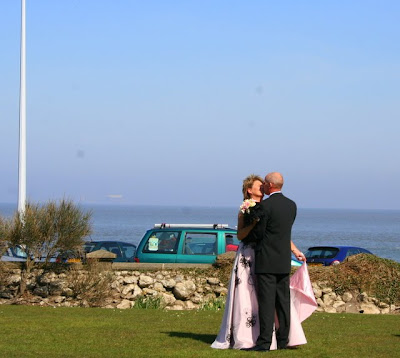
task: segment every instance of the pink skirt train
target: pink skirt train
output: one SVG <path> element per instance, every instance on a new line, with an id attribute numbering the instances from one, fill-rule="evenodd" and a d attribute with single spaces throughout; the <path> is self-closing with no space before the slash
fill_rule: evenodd
<path id="1" fill-rule="evenodd" d="M 252 244 L 248 245 L 241 243 L 237 252 L 229 285 L 224 314 L 219 333 L 217 337 L 211 346 L 212 348 L 221 349 L 235 348 L 233 349 L 249 348 L 255 346 L 259 333 L 258 305 L 256 287 L 256 276 L 254 272 L 254 248 Z M 301 323 L 303 321 L 313 313 L 317 306 L 308 273 L 307 266 L 305 262 L 292 276 L 290 280 L 291 310 L 291 315 L 289 339 L 288 346 L 295 346 L 302 345 L 307 343 Z M 277 348 L 275 334 L 274 330 L 272 343 L 270 349 L 273 350 Z"/>

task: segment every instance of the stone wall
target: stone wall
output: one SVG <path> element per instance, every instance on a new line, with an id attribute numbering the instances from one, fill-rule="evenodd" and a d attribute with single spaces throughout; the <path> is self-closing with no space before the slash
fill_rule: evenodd
<path id="1" fill-rule="evenodd" d="M 0 304 L 21 304 L 51 306 L 76 306 L 87 307 L 96 306 L 121 309 L 132 308 L 138 300 L 161 298 L 162 306 L 172 310 L 195 309 L 201 308 L 205 303 L 214 301 L 220 297 L 224 298 L 227 293 L 227 289 L 218 276 L 218 270 L 172 269 L 140 271 L 136 270 L 113 270 L 101 271 L 95 270 L 89 271 L 76 268 L 56 273 L 52 271 L 47 272 L 42 269 L 35 269 L 26 278 L 26 291 L 23 296 L 19 295 L 19 288 L 23 271 L 18 268 L 10 268 L 2 272 L 0 280 Z M 331 313 L 339 312 L 378 314 L 398 313 L 400 308 L 380 301 L 366 293 L 345 292 L 341 295 L 336 294 L 325 282 L 313 282 L 314 293 L 318 303 L 318 311 Z"/>
<path id="2" fill-rule="evenodd" d="M 342 295 L 337 294 L 328 286 L 327 282 L 321 281 L 312 283 L 314 293 L 318 306 L 317 311 L 331 313 L 355 313 L 376 314 L 399 313 L 400 307 L 383 302 L 373 297 L 369 297 L 366 292 L 361 293 L 345 291 Z"/>
<path id="3" fill-rule="evenodd" d="M 227 289 L 216 275 L 211 276 L 205 272 L 201 273 L 195 270 L 166 270 L 142 272 L 134 270 L 130 270 L 98 272 L 92 272 L 81 269 L 72 270 L 59 273 L 45 271 L 41 269 L 34 270 L 27 277 L 26 293 L 22 296 L 18 295 L 21 279 L 21 269 L 15 268 L 3 273 L 3 281 L 0 285 L 0 304 L 26 304 L 50 306 L 81 306 L 85 307 L 96 306 L 125 309 L 133 307 L 138 298 L 154 298 L 158 297 L 162 299 L 162 304 L 167 309 L 179 310 L 200 308 L 205 303 L 226 295 Z M 92 300 L 99 290 L 103 290 L 101 300 Z M 104 280 L 87 280 L 90 276 L 94 277 L 100 275 Z M 98 283 L 99 287 L 93 287 L 94 282 Z M 87 281 L 87 287 L 85 291 L 85 281 Z"/>

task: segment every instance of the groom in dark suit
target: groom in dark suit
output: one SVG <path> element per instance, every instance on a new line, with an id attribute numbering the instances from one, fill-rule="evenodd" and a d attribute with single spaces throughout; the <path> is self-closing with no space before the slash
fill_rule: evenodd
<path id="1" fill-rule="evenodd" d="M 297 209 L 295 202 L 284 196 L 281 191 L 284 182 L 281 173 L 274 172 L 268 174 L 265 178 L 264 188 L 265 194 L 270 196 L 261 203 L 263 215 L 257 227 L 257 235 L 259 239 L 255 249 L 255 271 L 257 275 L 260 328 L 260 333 L 255 346 L 248 350 L 265 351 L 270 350 L 273 332 L 275 313 L 276 312 L 279 324 L 276 334 L 278 349 L 283 349 L 287 348 L 290 325 L 290 296 L 289 283 L 291 268 L 291 250 L 300 260 L 305 261 L 305 257 L 296 247 L 291 240 L 291 230 L 296 217 Z"/>

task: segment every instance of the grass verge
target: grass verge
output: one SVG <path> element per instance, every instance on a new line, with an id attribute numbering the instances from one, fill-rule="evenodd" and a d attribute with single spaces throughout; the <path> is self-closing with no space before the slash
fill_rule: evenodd
<path id="1" fill-rule="evenodd" d="M 260 356 L 258 352 L 248 352 L 233 350 L 216 350 L 209 348 L 218 331 L 223 312 L 202 311 L 124 310 L 92 308 L 60 308 L 2 305 L 0 309 L 0 326 L 2 331 L 0 343 L 0 350 L 4 357 L 160 357 L 249 357 Z M 308 357 L 323 358 L 343 356 L 347 358 L 360 357 L 397 357 L 400 340 L 400 315 L 363 315 L 314 313 L 303 325 L 309 343 L 294 350 L 274 351 L 268 354 L 278 357 Z"/>

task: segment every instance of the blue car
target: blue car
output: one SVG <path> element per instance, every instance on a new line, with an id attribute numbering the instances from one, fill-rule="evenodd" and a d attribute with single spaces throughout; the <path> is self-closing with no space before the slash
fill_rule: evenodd
<path id="1" fill-rule="evenodd" d="M 336 265 L 343 261 L 348 257 L 354 255 L 362 253 L 369 254 L 373 255 L 371 252 L 365 249 L 359 247 L 347 246 L 339 246 L 333 245 L 331 246 L 320 246 L 310 247 L 307 251 L 305 255 L 307 260 L 308 265 L 313 266 L 325 266 Z"/>
<path id="2" fill-rule="evenodd" d="M 11 247 L 7 248 L 6 252 L 0 257 L 0 261 L 17 262 L 25 262 L 27 258 L 27 255 L 25 251 L 25 245 L 18 245 Z M 44 262 L 46 261 L 45 257 L 40 257 L 33 260 L 36 262 Z M 56 258 L 52 257 L 48 259 L 48 262 L 55 262 Z"/>
<path id="3" fill-rule="evenodd" d="M 14 247 L 9 247 L 1 258 L 0 260 L 3 261 L 21 262 L 25 262 L 27 257 L 27 254 L 25 253 L 23 245 L 17 245 Z"/>

